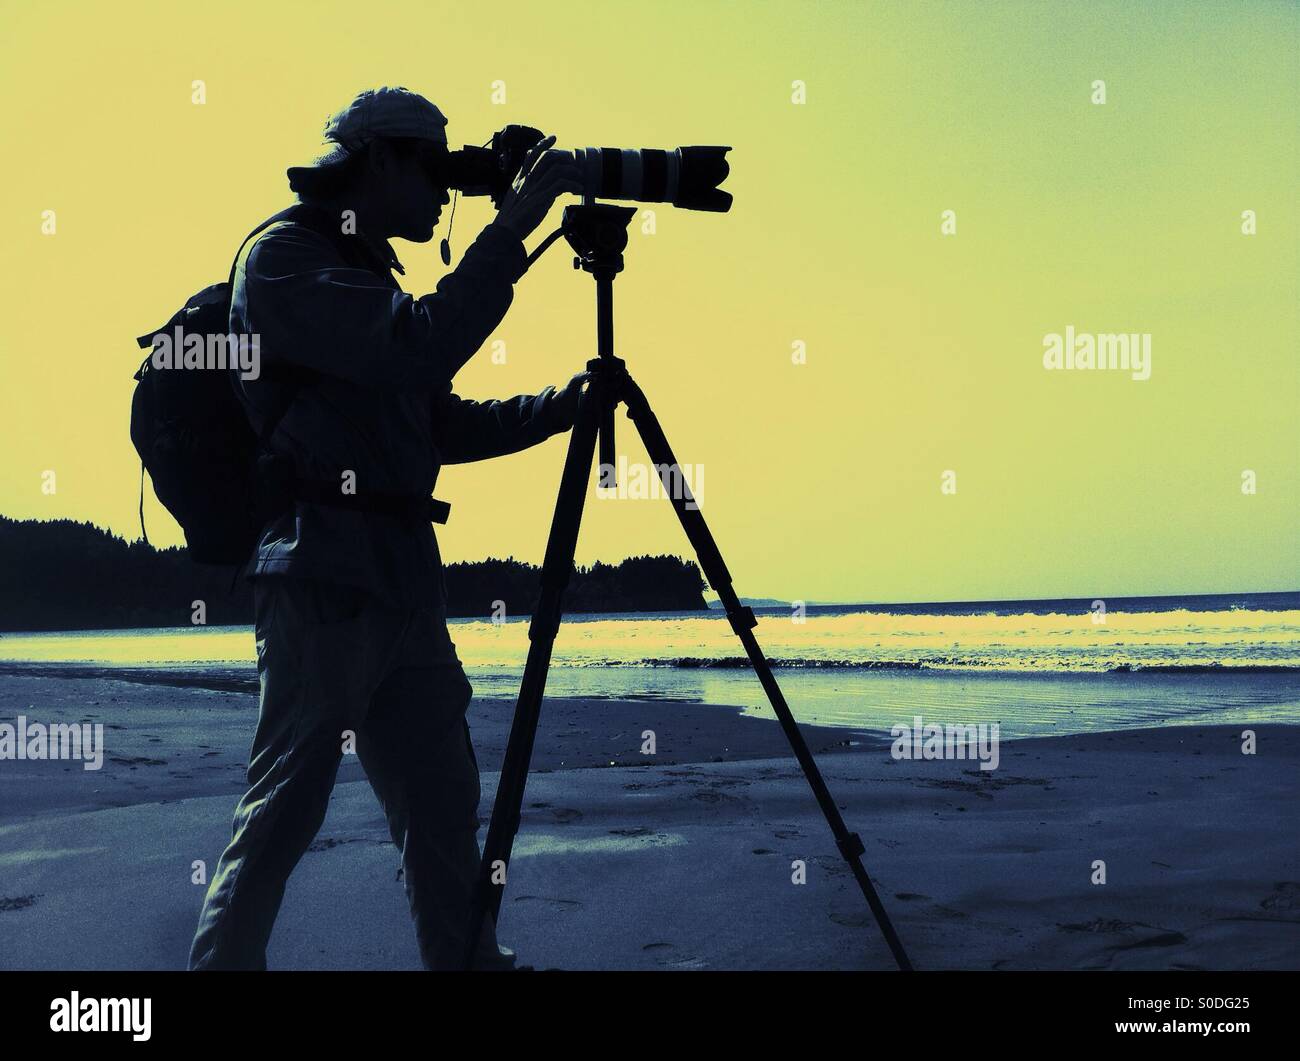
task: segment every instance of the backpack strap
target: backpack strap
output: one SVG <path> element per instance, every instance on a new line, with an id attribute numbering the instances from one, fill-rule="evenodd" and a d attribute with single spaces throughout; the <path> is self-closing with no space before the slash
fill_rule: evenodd
<path id="1" fill-rule="evenodd" d="M 295 203 L 265 220 L 249 233 L 242 242 L 232 264 L 227 284 L 227 299 L 233 299 L 235 275 L 245 248 L 266 230 L 279 223 L 290 222 L 300 224 L 328 240 L 346 261 L 350 259 L 353 245 L 344 241 L 348 238 L 327 212 L 320 207 L 305 203 Z M 269 449 L 270 439 L 292 403 L 295 396 L 291 389 L 280 407 L 269 415 L 258 433 L 259 441 L 264 449 Z M 238 397 L 238 389 L 232 373 L 230 382 Z"/>
<path id="2" fill-rule="evenodd" d="M 292 215 L 299 204 L 295 204 L 277 213 L 259 224 L 242 241 L 232 262 L 227 282 L 227 287 L 230 293 L 233 294 L 233 285 L 239 261 L 247 245 L 268 228 L 280 222 L 293 219 Z"/>
<path id="3" fill-rule="evenodd" d="M 231 293 L 238 264 L 246 246 L 273 225 L 283 222 L 297 223 L 326 238 L 346 260 L 352 258 L 352 250 L 355 244 L 347 241 L 358 238 L 345 235 L 335 219 L 321 207 L 306 203 L 295 203 L 262 222 L 245 237 L 234 259 L 227 282 Z"/>

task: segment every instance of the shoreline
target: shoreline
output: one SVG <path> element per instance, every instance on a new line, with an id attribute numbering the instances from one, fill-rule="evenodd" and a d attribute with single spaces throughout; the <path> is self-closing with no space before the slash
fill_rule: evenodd
<path id="1" fill-rule="evenodd" d="M 1103 669 L 1027 669 L 1001 668 L 991 665 L 957 665 L 904 661 L 859 662 L 810 659 L 767 659 L 773 669 L 797 672 L 895 672 L 961 679 L 977 677 L 1054 680 L 1119 676 L 1215 676 L 1300 675 L 1300 664 L 1119 665 Z M 186 688 L 257 693 L 259 687 L 255 664 L 211 663 L 204 662 L 122 665 L 85 661 L 25 661 L 0 659 L 0 677 L 25 677 L 63 679 L 111 680 Z M 608 661 L 576 667 L 553 662 L 551 670 L 577 672 L 609 668 L 620 670 L 752 671 L 748 658 L 681 658 L 676 660 Z M 468 664 L 464 666 L 471 680 L 475 677 L 475 668 Z"/>
<path id="2" fill-rule="evenodd" d="M 244 792 L 247 750 L 257 718 L 257 679 L 207 671 L 196 686 L 189 671 L 27 666 L 14 671 L 0 663 L 0 723 L 13 723 L 20 714 L 41 724 L 101 724 L 104 728 L 103 766 L 86 771 L 79 762 L 0 760 L 0 825 L 34 818 L 222 794 L 236 798 Z M 771 709 L 660 696 L 547 695 L 532 760 L 532 773 L 644 765 L 648 761 L 667 766 L 789 758 L 791 750 Z M 476 692 L 467 716 L 482 771 L 496 770 L 503 755 L 515 707 L 515 699 Z M 1029 746 L 1038 741 L 1071 742 L 1095 750 L 1099 741 L 1145 741 L 1150 735 L 1231 726 L 1176 717 L 1156 727 L 1145 724 L 998 738 L 1002 748 Z M 814 755 L 887 751 L 893 740 L 887 728 L 843 720 L 825 724 L 800 720 L 800 730 Z M 346 756 L 339 770 L 339 783 L 364 779 L 360 764 Z M 1235 727 L 1275 727 L 1300 733 L 1300 722 L 1244 720 Z M 653 759 L 641 753 L 645 732 L 655 732 L 657 749 Z"/>
<path id="3" fill-rule="evenodd" d="M 999 615 L 1088 615 L 1099 598 L 1106 602 L 1112 614 L 1138 615 L 1169 610 L 1171 605 L 1193 614 L 1226 610 L 1293 611 L 1300 607 L 1300 589 L 1177 594 L 1111 595 L 1103 593 L 1085 597 L 1050 597 L 908 602 L 837 602 L 815 601 L 801 602 L 807 616 L 866 613 L 902 617 L 937 614 L 953 617 Z M 709 617 L 726 620 L 720 602 L 706 597 L 701 608 L 660 611 L 619 609 L 612 611 L 568 611 L 564 617 L 565 624 L 609 620 L 666 619 Z M 27 637 L 123 633 L 131 630 L 146 633 L 191 629 L 183 626 L 154 625 L 84 626 L 77 625 L 35 629 L 0 629 L 0 641 L 7 637 Z M 741 597 L 741 602 L 761 618 L 787 617 L 795 603 L 773 598 Z M 486 621 L 483 614 L 448 614 L 452 623 Z M 528 623 L 532 616 L 525 608 L 502 620 L 507 623 Z M 240 624 L 218 624 L 214 629 L 251 629 L 251 622 Z M 468 564 L 502 562 L 494 557 L 478 561 L 456 561 Z"/>

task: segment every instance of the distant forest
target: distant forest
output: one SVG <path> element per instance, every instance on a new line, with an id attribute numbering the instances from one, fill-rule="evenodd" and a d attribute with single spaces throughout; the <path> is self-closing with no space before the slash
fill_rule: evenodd
<path id="1" fill-rule="evenodd" d="M 253 615 L 251 585 L 243 578 L 232 584 L 233 570 L 192 563 L 183 547 L 159 550 L 142 542 L 129 542 L 89 523 L 69 521 L 16 521 L 0 516 L 0 631 L 76 630 L 188 625 L 193 600 L 205 601 L 207 625 L 251 624 Z M 675 611 L 708 610 L 702 594 L 705 584 L 696 564 L 671 556 L 644 556 L 575 570 L 565 596 L 566 612 Z M 540 568 L 513 559 L 448 564 L 445 569 L 451 617 L 491 617 L 494 601 L 503 601 L 507 616 L 530 615 L 538 593 Z"/>

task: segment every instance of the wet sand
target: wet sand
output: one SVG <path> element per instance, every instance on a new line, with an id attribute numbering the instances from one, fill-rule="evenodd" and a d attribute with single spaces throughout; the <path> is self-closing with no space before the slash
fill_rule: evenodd
<path id="1" fill-rule="evenodd" d="M 999 769 L 981 772 L 971 761 L 895 762 L 883 733 L 803 727 L 845 817 L 866 843 L 865 862 L 917 967 L 925 969 L 1294 968 L 1300 965 L 1300 833 L 1294 821 L 1300 786 L 1300 726 L 1256 726 L 1257 754 L 1242 755 L 1241 727 L 1182 726 L 1003 742 Z M 501 938 L 533 965 L 572 968 L 884 969 L 891 959 L 775 722 L 714 705 L 574 699 L 547 701 L 502 917 Z M 204 888 L 190 882 L 194 859 L 214 865 L 228 834 L 255 717 L 255 698 L 245 691 L 192 689 L 95 677 L 64 678 L 0 675 L 0 717 L 105 724 L 104 769 L 84 772 L 78 762 L 0 762 L 0 968 L 182 968 Z M 395 851 L 358 763 L 345 760 L 325 826 L 291 881 L 269 956 L 273 968 L 418 968 Z M 470 708 L 488 814 L 513 703 L 481 699 Z M 645 729 L 656 731 L 657 755 L 640 754 Z M 1107 882 L 1093 882 L 1103 861 Z"/>

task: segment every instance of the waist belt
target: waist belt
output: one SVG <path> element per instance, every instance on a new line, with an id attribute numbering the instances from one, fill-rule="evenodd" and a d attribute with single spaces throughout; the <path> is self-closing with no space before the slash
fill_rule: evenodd
<path id="1" fill-rule="evenodd" d="M 379 491 L 367 491 L 350 494 L 343 494 L 338 483 L 316 482 L 296 478 L 291 487 L 292 497 L 296 500 L 344 510 L 382 514 L 419 522 L 446 524 L 450 511 L 450 504 L 430 496 Z"/>

